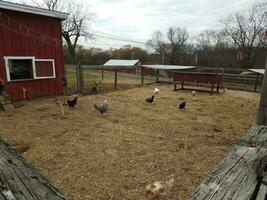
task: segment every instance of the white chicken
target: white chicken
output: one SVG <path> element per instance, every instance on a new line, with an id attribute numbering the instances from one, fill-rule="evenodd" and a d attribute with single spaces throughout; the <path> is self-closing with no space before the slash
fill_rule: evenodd
<path id="1" fill-rule="evenodd" d="M 145 189 L 146 193 L 151 195 L 155 195 L 161 191 L 172 188 L 174 183 L 174 179 L 172 177 L 170 180 L 166 181 L 157 181 L 152 185 L 147 185 Z"/>
<path id="2" fill-rule="evenodd" d="M 154 95 L 158 95 L 160 90 L 157 88 L 155 88 L 154 91 Z"/>
<path id="3" fill-rule="evenodd" d="M 196 95 L 196 91 L 194 89 L 192 92 L 192 96 L 195 96 Z"/>

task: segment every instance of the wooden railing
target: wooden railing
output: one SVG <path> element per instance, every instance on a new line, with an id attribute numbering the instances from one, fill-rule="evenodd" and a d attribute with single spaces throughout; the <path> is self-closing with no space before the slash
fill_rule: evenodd
<path id="1" fill-rule="evenodd" d="M 265 200 L 267 197 L 267 175 L 266 171 L 267 165 L 267 126 L 256 126 L 251 128 L 248 134 L 219 165 L 200 185 L 194 192 L 189 199 L 192 200 Z"/>
<path id="2" fill-rule="evenodd" d="M 7 200 L 67 200 L 64 194 L 54 187 L 54 186 L 48 179 L 43 176 L 26 162 L 23 157 L 19 155 L 13 150 L 4 142 L 0 140 L 0 199 Z"/>

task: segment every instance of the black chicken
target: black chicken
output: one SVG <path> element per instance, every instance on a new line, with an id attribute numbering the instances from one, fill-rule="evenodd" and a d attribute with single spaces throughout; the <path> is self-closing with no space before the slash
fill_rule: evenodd
<path id="1" fill-rule="evenodd" d="M 179 109 L 185 109 L 186 103 L 184 100 L 181 104 L 180 102 Z"/>
<path id="2" fill-rule="evenodd" d="M 146 102 L 151 103 L 153 103 L 154 99 L 154 95 L 151 95 L 153 96 L 148 98 L 147 97 Z"/>
<path id="3" fill-rule="evenodd" d="M 103 104 L 97 105 L 99 104 L 94 104 L 95 109 L 96 109 L 102 114 L 107 113 L 108 109 L 108 107 L 107 100 L 105 100 Z"/>
<path id="4" fill-rule="evenodd" d="M 67 99 L 68 106 L 73 109 L 75 109 L 75 105 L 77 104 L 77 99 L 78 97 L 77 96 L 72 100 Z"/>

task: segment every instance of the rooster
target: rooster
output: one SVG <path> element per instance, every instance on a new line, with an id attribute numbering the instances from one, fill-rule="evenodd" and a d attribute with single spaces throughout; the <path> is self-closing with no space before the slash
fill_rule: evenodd
<path id="1" fill-rule="evenodd" d="M 68 106 L 73 109 L 75 109 L 75 105 L 77 104 L 77 100 L 78 96 L 77 96 L 72 100 L 67 99 Z"/>
<path id="2" fill-rule="evenodd" d="M 181 104 L 180 102 L 179 109 L 185 109 L 186 103 L 184 100 Z"/>
<path id="3" fill-rule="evenodd" d="M 107 113 L 108 109 L 108 107 L 107 100 L 105 100 L 103 104 L 97 105 L 99 104 L 94 104 L 94 108 L 98 110 L 101 114 Z"/>
<path id="4" fill-rule="evenodd" d="M 152 95 L 152 96 L 146 99 L 146 102 L 151 103 L 153 103 L 154 99 L 154 96 L 156 95 Z"/>

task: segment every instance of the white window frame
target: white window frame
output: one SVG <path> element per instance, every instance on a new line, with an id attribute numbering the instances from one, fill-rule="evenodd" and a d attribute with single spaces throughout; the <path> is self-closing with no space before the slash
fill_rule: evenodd
<path id="1" fill-rule="evenodd" d="M 16 81 L 32 80 L 39 79 L 51 79 L 56 78 L 55 65 L 55 63 L 54 59 L 35 59 L 35 57 L 33 56 L 4 56 L 6 72 L 7 81 L 9 82 Z M 29 79 L 23 79 L 11 80 L 10 75 L 9 65 L 8 61 L 11 60 L 17 60 L 15 59 L 21 60 L 25 59 L 26 60 L 32 60 L 32 66 L 33 74 L 33 78 Z M 52 62 L 53 71 L 53 75 L 51 76 L 41 77 L 37 77 L 36 73 L 36 69 L 35 62 L 39 62 L 45 61 L 43 62 Z"/>
<path id="2" fill-rule="evenodd" d="M 55 65 L 54 59 L 35 59 L 34 66 L 34 75 L 35 77 L 33 78 L 38 79 L 47 79 L 56 78 Z M 36 73 L 35 62 L 52 62 L 53 71 L 53 75 L 51 76 L 41 77 L 37 77 Z"/>

